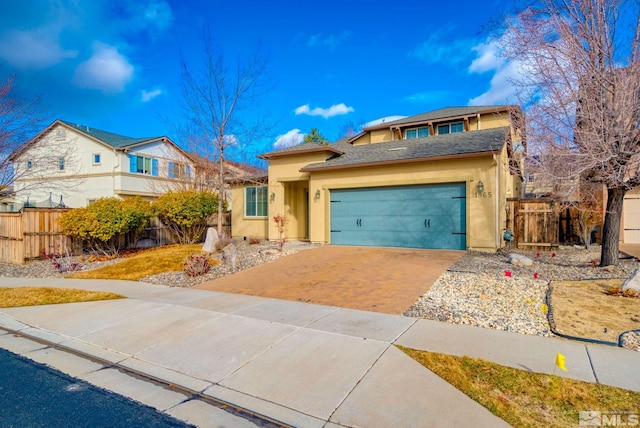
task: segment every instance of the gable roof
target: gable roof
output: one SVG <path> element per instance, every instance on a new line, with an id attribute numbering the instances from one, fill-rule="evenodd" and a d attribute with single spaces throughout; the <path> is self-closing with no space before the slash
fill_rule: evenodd
<path id="1" fill-rule="evenodd" d="M 345 147 L 346 151 L 341 155 L 333 157 L 324 162 L 310 164 L 302 168 L 301 171 L 314 171 L 382 165 L 386 164 L 415 162 L 455 157 L 466 157 L 499 152 L 501 151 L 510 135 L 510 127 L 501 127 L 485 130 L 457 133 L 414 139 L 397 140 L 389 142 Z"/>
<path id="2" fill-rule="evenodd" d="M 479 113 L 487 114 L 488 113 L 505 111 L 515 106 L 507 105 L 492 105 L 490 106 L 469 106 L 447 107 L 416 115 L 392 121 L 379 124 L 366 128 L 366 130 L 381 129 L 408 124 L 425 122 L 458 118 L 475 115 Z"/>
<path id="3" fill-rule="evenodd" d="M 133 138 L 109 132 L 83 125 L 75 124 L 67 121 L 59 120 L 59 122 L 99 141 L 113 148 L 125 148 L 156 140 L 164 138 L 162 136 L 139 138 Z"/>
<path id="4" fill-rule="evenodd" d="M 226 176 L 236 178 L 245 176 L 250 177 L 267 175 L 267 171 L 259 167 L 239 162 L 237 162 L 226 159 L 224 161 L 225 170 L 224 172 Z M 209 158 L 198 154 L 194 152 L 186 152 L 192 160 L 193 160 L 197 167 L 207 170 L 216 171 L 218 170 L 218 161 Z"/>
<path id="5" fill-rule="evenodd" d="M 56 125 L 61 125 L 74 130 L 92 139 L 115 149 L 125 150 L 133 147 L 139 145 L 156 141 L 163 141 L 172 145 L 190 160 L 189 155 L 176 144 L 165 136 L 134 138 L 121 135 L 101 130 L 84 125 L 75 124 L 70 122 L 57 119 L 27 142 L 19 147 L 9 156 L 9 160 L 12 161 L 26 150 L 30 146 L 39 140 L 43 135 L 52 130 Z"/>
<path id="6" fill-rule="evenodd" d="M 263 154 L 262 154 L 257 157 L 264 159 L 268 159 L 281 156 L 296 154 L 300 154 L 322 152 L 328 152 L 336 154 L 342 154 L 342 151 L 336 148 L 333 144 L 329 145 L 324 145 L 313 142 L 310 142 L 301 144 L 288 147 Z"/>

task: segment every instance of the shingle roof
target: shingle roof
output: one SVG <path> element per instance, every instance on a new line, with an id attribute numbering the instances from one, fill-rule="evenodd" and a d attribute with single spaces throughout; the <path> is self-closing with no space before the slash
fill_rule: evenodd
<path id="1" fill-rule="evenodd" d="M 94 138 L 114 148 L 124 148 L 148 141 L 158 139 L 163 137 L 133 138 L 105 131 L 83 125 L 76 124 L 66 121 L 59 120 L 63 123 L 68 126 Z"/>
<path id="2" fill-rule="evenodd" d="M 320 152 L 325 151 L 337 153 L 341 153 L 341 151 L 332 144 L 324 145 L 312 142 L 309 142 L 284 148 L 279 150 L 272 151 L 264 154 L 259 155 L 258 157 L 263 158 L 267 158 L 285 155 L 300 153 Z"/>
<path id="3" fill-rule="evenodd" d="M 344 151 L 343 155 L 331 158 L 324 162 L 310 164 L 300 169 L 304 171 L 318 170 L 336 168 L 346 168 L 383 163 L 404 162 L 423 159 L 497 152 L 501 151 L 510 132 L 510 127 L 502 127 L 485 130 L 456 133 L 415 139 L 397 140 L 391 142 L 352 146 Z"/>
<path id="4" fill-rule="evenodd" d="M 456 117 L 476 114 L 489 110 L 500 110 L 508 108 L 510 106 L 494 105 L 489 106 L 471 106 L 451 107 L 447 107 L 432 111 L 377 125 L 370 127 L 371 128 L 390 127 L 390 126 L 406 124 L 417 122 L 423 122 Z"/>

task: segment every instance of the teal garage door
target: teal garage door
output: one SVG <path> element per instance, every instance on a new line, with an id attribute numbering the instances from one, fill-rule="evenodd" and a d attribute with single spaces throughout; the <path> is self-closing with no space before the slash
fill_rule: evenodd
<path id="1" fill-rule="evenodd" d="M 466 250 L 466 183 L 450 183 L 445 184 L 331 190 L 331 212 L 330 219 L 331 243 L 337 245 L 374 246 Z"/>

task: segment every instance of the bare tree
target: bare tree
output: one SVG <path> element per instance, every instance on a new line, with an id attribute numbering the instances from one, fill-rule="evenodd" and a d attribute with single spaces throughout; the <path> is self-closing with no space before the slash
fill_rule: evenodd
<path id="1" fill-rule="evenodd" d="M 38 109 L 39 99 L 24 99 L 19 96 L 15 84 L 15 74 L 0 81 L 0 192 L 6 191 L 13 186 L 15 180 L 24 177 L 37 175 L 34 169 L 30 171 L 15 165 L 13 155 L 20 146 L 42 129 L 45 120 Z M 32 181 L 37 184 L 37 177 Z M 46 162 L 38 162 L 43 165 Z"/>
<path id="2" fill-rule="evenodd" d="M 188 128 L 197 131 L 190 137 L 198 140 L 195 144 L 202 147 L 202 143 L 212 150 L 203 156 L 211 155 L 217 163 L 217 178 L 214 184 L 222 201 L 226 192 L 225 175 L 226 160 L 231 149 L 243 144 L 248 144 L 268 134 L 269 126 L 264 116 L 250 121 L 243 113 L 255 106 L 257 101 L 268 90 L 266 70 L 268 60 L 259 49 L 245 62 L 238 61 L 235 67 L 229 67 L 228 62 L 219 47 L 215 45 L 209 30 L 204 29 L 202 39 L 203 44 L 202 63 L 198 66 L 191 66 L 181 54 L 182 117 L 186 120 Z M 218 209 L 218 233 L 222 234 L 222 210 Z"/>
<path id="3" fill-rule="evenodd" d="M 499 39 L 504 55 L 518 65 L 521 75 L 514 80 L 527 113 L 527 135 L 532 155 L 538 152 L 541 162 L 550 161 L 543 169 L 557 183 L 573 183 L 578 187 L 583 179 L 593 183 L 601 183 L 607 188 L 607 205 L 604 224 L 601 266 L 618 263 L 618 246 L 623 199 L 626 192 L 640 184 L 640 3 L 634 0 L 535 0 L 532 4 L 506 20 L 506 26 Z"/>

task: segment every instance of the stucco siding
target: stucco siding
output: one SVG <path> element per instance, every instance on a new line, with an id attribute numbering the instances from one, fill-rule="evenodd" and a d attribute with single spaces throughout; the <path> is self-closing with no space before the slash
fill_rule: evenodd
<path id="1" fill-rule="evenodd" d="M 268 239 L 268 225 L 270 217 L 264 218 L 249 218 L 245 217 L 245 192 L 244 187 L 233 187 L 231 191 L 232 204 L 234 208 L 231 212 L 232 222 L 232 238 L 249 238 L 253 237 L 257 238 Z"/>

